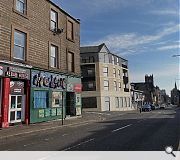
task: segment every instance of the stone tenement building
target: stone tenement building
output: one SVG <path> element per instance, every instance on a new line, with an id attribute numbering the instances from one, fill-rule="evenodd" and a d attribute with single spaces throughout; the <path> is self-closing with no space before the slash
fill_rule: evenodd
<path id="1" fill-rule="evenodd" d="M 58 6 L 49 0 L 7 0 L 5 1 L 0 1 L 0 82 L 0 112 L 1 116 L 0 125 L 3 127 L 7 127 L 11 124 L 19 122 L 28 124 L 62 118 L 62 115 L 67 116 L 81 115 L 81 86 L 80 63 L 80 25 L 79 21 L 70 15 Z"/>

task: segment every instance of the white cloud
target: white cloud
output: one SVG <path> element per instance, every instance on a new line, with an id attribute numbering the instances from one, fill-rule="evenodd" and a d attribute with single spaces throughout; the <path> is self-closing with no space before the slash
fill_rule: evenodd
<path id="1" fill-rule="evenodd" d="M 177 49 L 179 48 L 180 50 L 180 45 L 170 45 L 168 46 L 163 46 L 158 48 L 158 50 L 164 50 Z"/>
<path id="2" fill-rule="evenodd" d="M 165 16 L 170 16 L 170 15 L 174 16 L 178 16 L 179 15 L 179 11 L 174 9 L 173 10 L 171 9 L 166 9 L 162 10 L 156 10 L 148 12 L 151 14 L 158 15 L 162 16 L 160 15 Z"/>
<path id="3" fill-rule="evenodd" d="M 148 45 L 150 45 L 153 43 L 158 43 L 158 41 L 165 37 L 170 35 L 179 31 L 179 29 L 180 25 L 178 24 L 168 27 L 167 27 L 153 35 L 140 35 L 136 33 L 132 33 L 116 34 L 109 35 L 101 39 L 96 42 L 88 43 L 91 45 L 97 45 L 101 43 L 105 43 L 113 52 L 119 52 L 122 54 L 120 55 L 131 54 L 135 52 L 135 51 L 139 52 L 136 54 L 138 54 L 147 49 Z"/>

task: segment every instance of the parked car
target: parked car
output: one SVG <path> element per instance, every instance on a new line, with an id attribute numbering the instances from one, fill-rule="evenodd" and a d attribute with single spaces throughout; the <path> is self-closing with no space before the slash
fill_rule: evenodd
<path id="1" fill-rule="evenodd" d="M 160 107 L 160 109 L 165 109 L 166 105 L 167 104 L 161 104 Z"/>
<path id="2" fill-rule="evenodd" d="M 151 104 L 150 107 L 151 105 L 151 110 L 155 110 L 156 109 L 155 105 Z"/>
<path id="3" fill-rule="evenodd" d="M 155 105 L 155 109 L 158 110 L 156 109 L 160 109 L 160 107 L 157 103 L 157 105 Z"/>
<path id="4" fill-rule="evenodd" d="M 142 106 L 142 111 L 146 112 L 147 111 L 151 111 L 151 105 L 147 104 L 146 104 Z"/>

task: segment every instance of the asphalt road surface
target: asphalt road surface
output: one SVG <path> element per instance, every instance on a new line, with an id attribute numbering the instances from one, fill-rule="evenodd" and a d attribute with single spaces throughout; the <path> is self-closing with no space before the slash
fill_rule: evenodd
<path id="1" fill-rule="evenodd" d="M 176 151 L 180 149 L 180 109 L 174 108 L 167 108 L 164 110 L 157 110 L 149 112 L 142 112 L 141 114 L 137 112 L 130 112 L 122 113 L 124 112 L 102 113 L 88 113 L 91 114 L 96 114 L 103 117 L 101 121 L 91 121 L 83 123 L 76 124 L 59 128 L 55 128 L 41 131 L 37 132 L 32 132 L 22 135 L 18 136 L 13 136 L 6 138 L 0 138 L 0 150 L 7 151 L 74 151 L 164 151 L 165 146 L 173 146 L 174 150 Z"/>

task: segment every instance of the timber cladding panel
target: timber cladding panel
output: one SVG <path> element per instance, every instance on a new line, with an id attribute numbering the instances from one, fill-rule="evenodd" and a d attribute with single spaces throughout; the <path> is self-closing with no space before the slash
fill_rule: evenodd
<path id="1" fill-rule="evenodd" d="M 80 75 L 80 26 L 79 22 L 67 14 L 55 5 L 54 5 L 47 0 L 27 0 L 27 15 L 23 15 L 18 13 L 15 9 L 15 0 L 8 0 L 4 1 L 0 1 L 0 39 L 1 37 L 0 46 L 0 60 L 13 60 L 13 34 L 13 30 L 17 29 L 26 33 L 27 33 L 27 52 L 25 64 L 28 64 L 38 68 L 46 69 L 50 69 L 49 62 L 49 45 L 50 43 L 54 44 L 58 44 L 59 48 L 58 49 L 58 55 L 59 69 L 54 69 L 57 71 L 67 72 L 67 51 L 71 51 L 74 55 L 75 69 L 75 74 Z M 54 35 L 52 31 L 50 31 L 50 13 L 51 9 L 55 10 L 58 14 L 58 28 L 64 28 L 64 33 Z M 67 22 L 69 19 L 73 23 L 74 35 L 74 41 L 67 40 Z"/>

